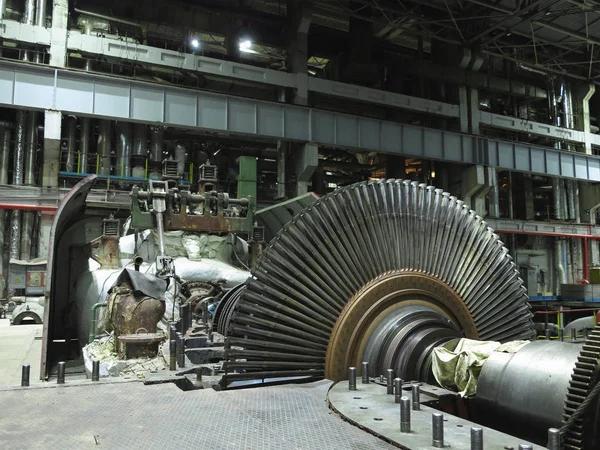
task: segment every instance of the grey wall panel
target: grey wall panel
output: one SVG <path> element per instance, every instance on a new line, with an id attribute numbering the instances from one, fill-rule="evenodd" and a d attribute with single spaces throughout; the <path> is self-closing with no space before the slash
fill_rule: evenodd
<path id="1" fill-rule="evenodd" d="M 266 104 L 262 105 L 259 105 L 257 112 L 258 116 L 258 128 L 257 133 L 264 136 L 283 137 L 284 135 L 283 111 L 281 106 L 276 104 Z"/>
<path id="2" fill-rule="evenodd" d="M 165 97 L 165 107 L 164 105 L 165 122 L 178 125 L 193 127 L 197 126 L 197 112 L 199 109 L 197 104 L 198 100 L 195 96 L 191 96 L 184 92 L 172 91 L 167 91 Z"/>
<path id="3" fill-rule="evenodd" d="M 560 159 L 561 175 L 567 177 L 575 177 L 574 162 L 573 154 L 560 153 Z"/>
<path id="4" fill-rule="evenodd" d="M 531 149 L 531 168 L 532 172 L 539 173 L 546 173 L 547 169 L 546 170 L 546 166 L 545 151 L 538 149 Z"/>
<path id="5" fill-rule="evenodd" d="M 197 96 L 197 126 L 208 129 L 219 130 L 227 130 L 228 120 L 228 110 L 227 100 L 211 94 L 201 93 L 203 94 Z"/>
<path id="6" fill-rule="evenodd" d="M 135 87 L 131 89 L 131 109 L 130 114 L 138 120 L 150 122 L 160 122 L 164 121 L 165 93 L 148 87 Z"/>
<path id="7" fill-rule="evenodd" d="M 73 111 L 80 110 L 88 114 L 93 114 L 94 110 L 94 90 L 86 90 L 89 86 L 87 82 L 76 77 L 67 74 L 57 79 L 56 90 L 56 101 L 55 106 L 58 111 Z"/>
<path id="8" fill-rule="evenodd" d="M 543 158 L 546 164 L 546 172 L 550 175 L 554 175 L 559 176 L 561 175 L 560 166 L 560 159 L 558 153 L 546 153 L 544 150 L 543 154 Z"/>
<path id="9" fill-rule="evenodd" d="M 26 68 L 15 73 L 14 98 L 14 102 L 25 107 L 38 108 L 43 109 L 48 104 L 53 103 L 54 93 L 54 78 L 50 77 L 43 73 Z"/>
<path id="10" fill-rule="evenodd" d="M 377 151 L 381 149 L 381 130 L 380 121 L 369 119 L 364 119 L 364 118 L 359 121 L 359 125 L 358 129 L 360 140 L 360 147 L 363 148 Z"/>
<path id="11" fill-rule="evenodd" d="M 2 60 L 0 66 L 0 103 L 8 106 L 62 111 L 70 113 L 184 127 L 263 138 L 310 142 L 323 146 L 336 146 L 352 150 L 377 151 L 451 161 L 468 164 L 481 164 L 513 170 L 596 181 L 600 181 L 600 160 L 593 156 L 468 135 L 285 104 L 262 101 L 105 76 L 97 74 L 56 69 L 45 66 L 31 66 Z"/>
<path id="12" fill-rule="evenodd" d="M 586 163 L 586 158 L 578 155 L 573 155 L 574 157 L 575 172 L 574 176 L 577 178 L 582 178 L 584 179 L 589 178 L 589 171 L 588 166 Z"/>
<path id="13" fill-rule="evenodd" d="M 94 107 L 93 114 L 125 119 L 130 118 L 130 94 L 131 88 L 120 80 L 110 81 L 105 79 L 96 81 L 94 85 L 89 86 L 94 93 Z"/>

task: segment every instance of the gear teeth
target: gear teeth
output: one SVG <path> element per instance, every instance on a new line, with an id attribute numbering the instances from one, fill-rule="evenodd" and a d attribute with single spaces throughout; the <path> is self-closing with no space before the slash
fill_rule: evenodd
<path id="1" fill-rule="evenodd" d="M 563 424 L 565 424 L 578 408 L 585 399 L 595 384 L 594 375 L 597 370 L 600 358 L 600 325 L 597 325 L 589 334 L 581 350 L 573 372 L 565 401 L 565 405 L 563 415 Z M 570 450 L 584 450 L 586 436 L 587 436 L 586 424 L 582 419 L 574 421 L 576 422 L 568 429 L 563 438 L 563 448 Z"/>
<path id="2" fill-rule="evenodd" d="M 226 385 L 237 380 L 303 376 L 324 376 L 327 339 L 346 304 L 361 288 L 385 273 L 403 271 L 426 274 L 446 284 L 462 299 L 472 318 L 481 339 L 505 342 L 520 339 L 532 339 L 535 335 L 528 298 L 517 268 L 500 239 L 476 213 L 450 194 L 426 185 L 404 180 L 383 180 L 375 182 L 364 182 L 341 188 L 323 197 L 296 216 L 279 233 L 263 253 L 260 261 L 239 297 L 225 305 L 217 327 L 226 333 L 225 375 L 222 382 Z M 309 355 L 323 358 L 311 358 L 298 365 L 298 356 Z M 264 345 L 273 342 L 273 348 Z"/>

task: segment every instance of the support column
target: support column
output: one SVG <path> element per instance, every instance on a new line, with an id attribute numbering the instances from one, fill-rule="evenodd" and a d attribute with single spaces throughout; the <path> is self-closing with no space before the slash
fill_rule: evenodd
<path id="1" fill-rule="evenodd" d="M 467 86 L 459 86 L 458 89 L 459 105 L 459 109 L 460 131 L 463 133 L 469 133 L 469 106 L 467 90 Z"/>
<path id="2" fill-rule="evenodd" d="M 290 72 L 297 74 L 297 87 L 292 99 L 293 103 L 301 105 L 308 105 L 308 99 L 308 32 L 311 24 L 312 16 L 312 11 L 310 7 L 307 3 L 300 2 L 293 0 L 288 0 L 287 4 L 288 18 L 290 22 L 290 34 L 288 38 L 287 65 Z"/>
<path id="3" fill-rule="evenodd" d="M 237 194 L 238 198 L 250 196 L 256 199 L 257 197 L 257 157 L 243 156 L 238 158 L 239 171 L 237 189 Z"/>
<path id="4" fill-rule="evenodd" d="M 469 88 L 469 133 L 477 135 L 480 133 L 479 124 L 480 120 L 479 105 L 479 97 L 477 89 Z"/>
<path id="5" fill-rule="evenodd" d="M 57 67 L 66 67 L 67 32 L 68 24 L 68 0 L 53 0 L 52 17 L 52 27 L 50 51 L 50 65 Z"/>
<path id="6" fill-rule="evenodd" d="M 318 166 L 318 147 L 316 144 L 308 143 L 300 146 L 296 155 L 296 177 L 297 183 L 295 195 L 298 196 L 308 193 L 308 183 Z"/>
<path id="7" fill-rule="evenodd" d="M 60 112 L 47 110 L 45 114 L 43 158 L 44 160 L 42 168 L 42 187 L 58 190 L 58 177 L 60 166 L 61 125 L 62 120 L 62 116 Z M 50 236 L 50 231 L 54 216 L 42 213 L 39 227 L 38 250 L 38 257 L 47 258 Z"/>

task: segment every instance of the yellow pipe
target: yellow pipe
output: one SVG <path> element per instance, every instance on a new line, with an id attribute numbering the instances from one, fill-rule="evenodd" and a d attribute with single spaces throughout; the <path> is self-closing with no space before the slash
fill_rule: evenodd
<path id="1" fill-rule="evenodd" d="M 194 182 L 193 181 L 193 163 L 190 163 L 189 178 L 190 183 Z"/>
<path id="2" fill-rule="evenodd" d="M 81 165 L 80 156 L 81 156 L 80 152 L 77 152 L 78 161 L 77 162 L 77 173 L 81 173 Z"/>
<path id="3" fill-rule="evenodd" d="M 146 158 L 145 163 L 145 179 L 148 179 L 148 158 Z"/>
<path id="4" fill-rule="evenodd" d="M 98 174 L 99 167 L 100 163 L 100 154 L 97 154 L 96 169 L 96 174 Z"/>

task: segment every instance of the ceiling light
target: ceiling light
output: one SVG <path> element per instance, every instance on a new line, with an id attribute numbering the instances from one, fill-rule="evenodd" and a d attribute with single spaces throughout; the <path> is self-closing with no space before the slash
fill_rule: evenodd
<path id="1" fill-rule="evenodd" d="M 198 48 L 200 44 L 199 43 L 198 39 L 193 39 L 191 42 L 191 46 L 194 48 Z"/>
<path id="2" fill-rule="evenodd" d="M 507 37 L 512 35 L 512 33 L 511 32 L 507 32 L 506 35 Z"/>
<path id="3" fill-rule="evenodd" d="M 242 40 L 244 41 L 240 41 L 239 48 L 240 51 L 245 52 L 249 52 L 252 45 L 252 41 L 250 40 Z"/>

